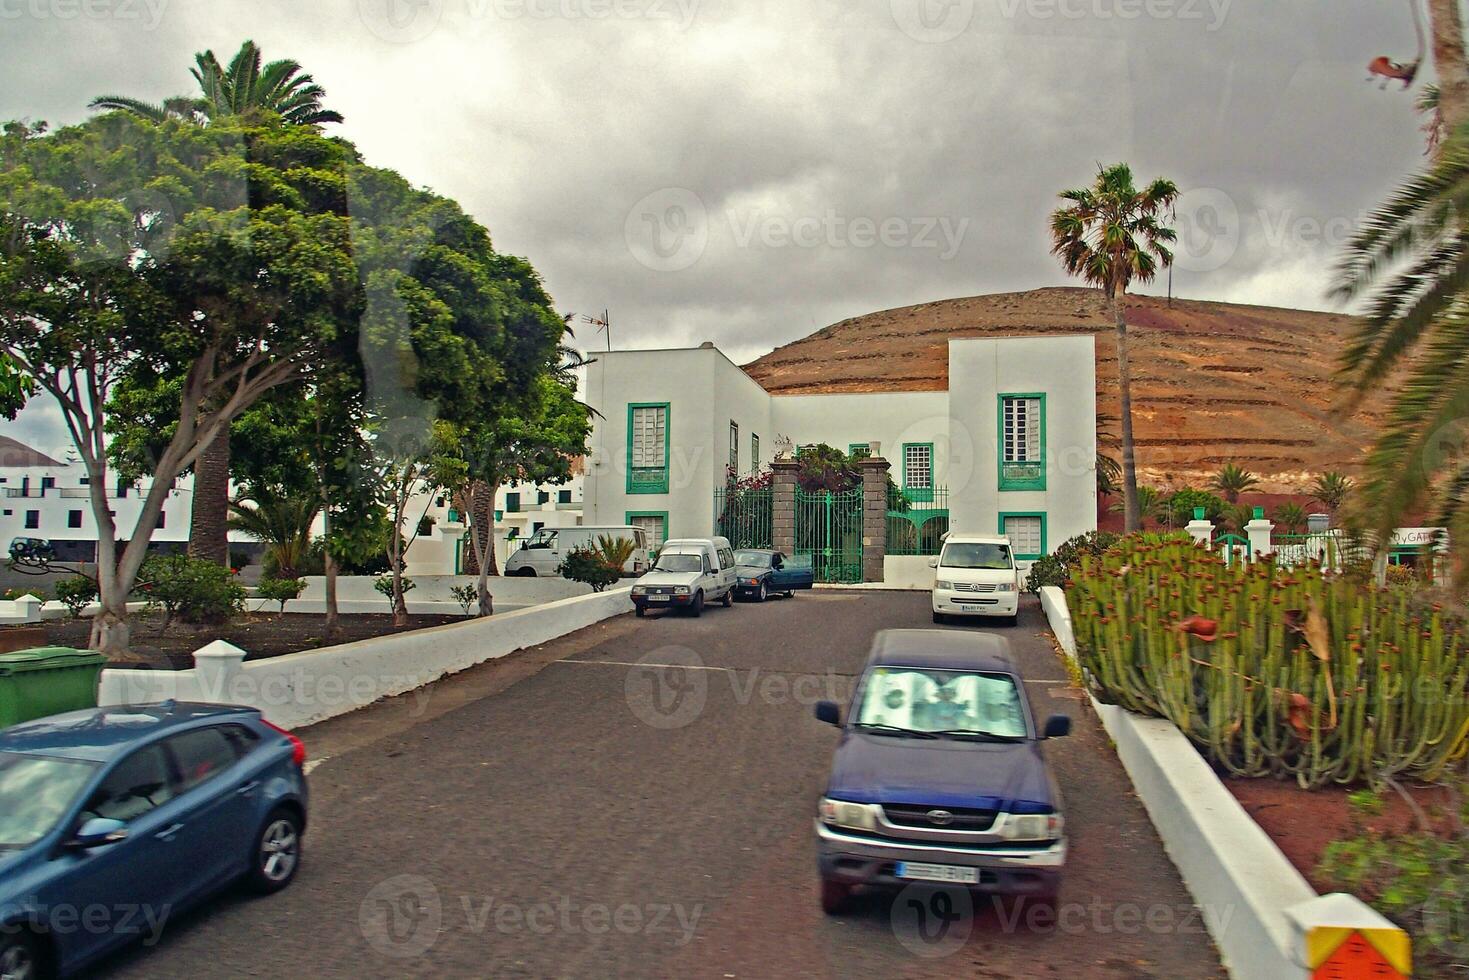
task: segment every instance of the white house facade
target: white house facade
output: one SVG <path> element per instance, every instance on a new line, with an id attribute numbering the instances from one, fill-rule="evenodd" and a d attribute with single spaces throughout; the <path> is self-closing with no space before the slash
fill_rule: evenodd
<path id="1" fill-rule="evenodd" d="M 575 472 L 565 484 L 514 483 L 498 487 L 495 502 L 495 543 L 497 567 L 503 568 L 511 552 L 520 546 L 520 542 L 545 528 L 575 527 L 583 524 L 583 487 L 581 473 Z M 430 494 L 420 494 L 408 505 L 403 532 L 414 539 L 404 557 L 407 575 L 460 575 L 471 567 L 467 525 L 444 491 Z M 414 537 L 413 530 L 425 516 L 431 525 Z"/>
<path id="2" fill-rule="evenodd" d="M 692 349 L 600 352 L 587 374 L 586 398 L 598 411 L 585 480 L 585 521 L 598 524 L 630 523 L 646 525 L 653 540 L 716 534 L 716 494 L 726 486 L 728 472 L 746 477 L 804 446 L 824 443 L 855 455 L 881 455 L 919 518 L 942 509 L 948 531 L 1010 534 L 1018 556 L 1037 557 L 1070 537 L 1096 528 L 1096 422 L 1094 339 L 1089 335 L 1014 339 L 958 339 L 950 341 L 948 390 L 772 396 L 713 345 Z M 934 551 L 935 535 L 923 547 L 906 549 L 903 557 Z"/>

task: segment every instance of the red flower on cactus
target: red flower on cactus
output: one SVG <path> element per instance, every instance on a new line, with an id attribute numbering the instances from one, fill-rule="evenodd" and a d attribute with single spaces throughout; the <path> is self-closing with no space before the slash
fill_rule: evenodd
<path id="1" fill-rule="evenodd" d="M 1218 632 L 1218 621 L 1195 615 L 1181 622 L 1178 627 L 1180 631 L 1190 634 L 1206 642 L 1214 642 Z"/>

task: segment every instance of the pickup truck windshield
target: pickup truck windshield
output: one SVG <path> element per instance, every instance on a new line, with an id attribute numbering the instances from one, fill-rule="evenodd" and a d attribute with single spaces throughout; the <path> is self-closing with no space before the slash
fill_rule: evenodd
<path id="1" fill-rule="evenodd" d="M 665 553 L 660 555 L 654 568 L 658 571 L 680 573 L 697 573 L 702 571 L 703 565 L 701 556 L 694 554 L 673 554 Z"/>
<path id="2" fill-rule="evenodd" d="M 28 847 L 50 832 L 72 804 L 95 770 L 93 762 L 0 752 L 0 851 Z"/>
<path id="3" fill-rule="evenodd" d="M 1013 566 L 1009 546 L 1001 544 L 977 543 L 951 543 L 944 548 L 940 562 L 940 567 L 989 570 L 1011 570 Z"/>
<path id="4" fill-rule="evenodd" d="M 931 733 L 969 733 L 1010 739 L 1026 737 L 1024 715 L 1017 686 L 1010 675 L 942 671 L 902 667 L 875 667 L 867 678 L 861 705 L 853 717 L 857 727 L 890 726 L 910 732 Z"/>

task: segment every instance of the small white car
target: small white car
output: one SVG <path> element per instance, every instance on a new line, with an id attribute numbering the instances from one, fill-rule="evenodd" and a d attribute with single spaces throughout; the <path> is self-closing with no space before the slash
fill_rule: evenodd
<path id="1" fill-rule="evenodd" d="M 947 616 L 1000 617 L 1009 625 L 1014 625 L 1018 614 L 1020 579 L 1008 537 L 995 535 L 964 535 L 951 533 L 946 537 L 940 555 L 929 564 L 937 570 L 932 597 L 933 622 L 942 623 Z"/>
<path id="2" fill-rule="evenodd" d="M 631 596 L 637 616 L 642 617 L 648 608 L 683 608 L 698 616 L 707 602 L 720 601 L 727 607 L 731 606 L 737 584 L 735 555 L 727 537 L 699 539 L 671 539 L 663 543 L 653 568 L 633 585 Z"/>

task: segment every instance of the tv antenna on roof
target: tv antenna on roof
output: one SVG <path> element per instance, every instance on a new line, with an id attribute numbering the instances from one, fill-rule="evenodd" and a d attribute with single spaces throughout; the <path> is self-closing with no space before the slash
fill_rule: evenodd
<path id="1" fill-rule="evenodd" d="M 610 311 L 604 310 L 604 315 L 601 319 L 587 315 L 583 315 L 583 320 L 587 323 L 596 326 L 599 332 L 605 331 L 607 335 L 607 351 L 610 352 L 611 348 Z"/>

